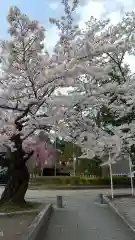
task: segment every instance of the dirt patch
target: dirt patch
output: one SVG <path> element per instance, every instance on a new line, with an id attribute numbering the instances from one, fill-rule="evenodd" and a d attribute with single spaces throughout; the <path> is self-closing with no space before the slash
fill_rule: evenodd
<path id="1" fill-rule="evenodd" d="M 42 205 L 41 203 L 33 202 L 26 202 L 24 205 L 20 204 L 22 205 L 9 204 L 5 204 L 1 206 L 0 207 L 0 212 L 3 213 L 9 213 L 21 211 L 21 212 L 24 211 L 31 211 L 40 209 Z"/>
<path id="2" fill-rule="evenodd" d="M 0 239 L 7 240 L 21 240 L 23 235 L 24 235 L 26 231 L 29 226 L 33 221 L 35 218 L 37 214 L 35 213 L 31 213 L 33 214 L 28 214 L 12 216 L 6 216 L 0 218 Z"/>
<path id="3" fill-rule="evenodd" d="M 7 213 L 9 213 L 9 215 L 0 216 L 0 240 L 21 240 L 26 231 L 29 226 L 34 220 L 38 213 L 39 212 L 40 212 L 43 206 L 43 204 L 42 203 L 28 202 L 23 206 L 8 205 L 4 205 L 0 206 L 0 212 Z M 13 212 L 17 212 L 20 211 L 34 211 L 20 214 L 12 214 Z"/>
<path id="4" fill-rule="evenodd" d="M 35 213 L 31 213 L 33 214 L 28 214 L 12 216 L 8 216 L 0 217 L 0 240 L 21 240 L 23 233 L 24 235 L 28 227 L 32 222 L 35 218 L 37 214 Z"/>

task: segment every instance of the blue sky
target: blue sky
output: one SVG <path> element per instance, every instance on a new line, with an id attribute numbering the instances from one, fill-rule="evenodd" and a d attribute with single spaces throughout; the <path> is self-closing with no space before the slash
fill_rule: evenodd
<path id="1" fill-rule="evenodd" d="M 60 5 L 61 0 L 25 0 L 5 0 L 3 1 L 1 0 L 0 9 L 0 39 L 6 39 L 8 36 L 7 31 L 8 27 L 6 18 L 7 16 L 9 7 L 15 5 L 20 8 L 21 11 L 26 14 L 32 19 L 38 20 L 41 24 L 43 24 L 46 30 L 47 30 L 46 35 L 47 39 L 46 43 L 49 48 L 53 48 L 51 47 L 56 43 L 58 36 L 55 28 L 50 26 L 49 21 L 48 22 L 49 17 L 54 17 L 58 18 L 61 14 L 62 12 L 61 3 Z M 88 20 L 91 15 L 99 19 L 101 19 L 105 16 L 110 18 L 112 23 L 114 24 L 118 22 L 122 16 L 124 12 L 135 10 L 135 0 L 112 0 L 114 1 L 108 0 L 80 0 L 81 4 L 78 9 L 77 12 L 78 20 L 78 24 L 82 27 L 84 26 L 84 22 Z"/>
<path id="2" fill-rule="evenodd" d="M 7 0 L 3 0 L 5 1 L 1 1 L 0 8 L 0 38 L 6 38 L 7 36 L 7 24 L 6 15 L 7 17 L 9 7 L 13 5 L 13 6 L 15 5 L 20 8 L 21 11 L 29 15 L 30 18 L 38 20 L 48 28 L 48 18 L 51 16 L 58 16 L 58 13 L 51 8 L 50 1 L 46 0 Z"/>
<path id="3" fill-rule="evenodd" d="M 48 21 L 49 17 L 56 17 L 60 16 L 61 12 L 61 6 L 60 4 L 61 0 L 28 0 L 30 1 L 22 0 L 3 0 L 5 1 L 1 1 L 0 10 L 0 38 L 6 38 L 7 36 L 7 26 L 6 15 L 7 17 L 9 7 L 15 5 L 20 8 L 21 11 L 27 14 L 30 18 L 35 19 L 41 22 L 46 28 L 50 30 L 50 25 Z M 112 0 L 114 1 L 108 0 L 80 0 L 81 4 L 78 13 L 80 20 L 81 23 L 87 20 L 90 15 L 94 15 L 95 17 L 100 18 L 103 13 L 112 17 L 112 20 L 117 20 L 119 15 L 121 11 L 129 11 L 133 9 L 134 8 L 135 10 L 135 0 Z M 117 15 L 117 19 L 116 19 L 116 15 Z"/>

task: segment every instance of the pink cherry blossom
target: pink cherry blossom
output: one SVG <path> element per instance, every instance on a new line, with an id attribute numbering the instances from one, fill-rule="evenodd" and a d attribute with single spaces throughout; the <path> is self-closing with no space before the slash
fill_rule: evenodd
<path id="1" fill-rule="evenodd" d="M 33 165 L 39 164 L 42 170 L 45 166 L 50 167 L 54 166 L 56 158 L 56 151 L 53 146 L 49 143 L 43 142 L 39 142 L 34 144 L 30 144 L 26 146 L 24 147 L 26 148 L 24 148 L 26 152 L 30 152 L 30 151 L 34 150 L 34 154 L 32 156 L 28 161 L 28 166 L 30 162 L 31 164 L 31 168 L 35 166 Z"/>

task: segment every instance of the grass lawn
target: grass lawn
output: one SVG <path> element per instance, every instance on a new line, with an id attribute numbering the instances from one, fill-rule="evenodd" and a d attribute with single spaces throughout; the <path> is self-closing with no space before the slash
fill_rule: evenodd
<path id="1" fill-rule="evenodd" d="M 20 205 L 9 204 L 5 204 L 1 206 L 0 207 L 0 212 L 8 213 L 20 211 L 36 210 L 37 208 L 37 210 L 41 207 L 41 203 L 29 202 L 28 202 L 24 205 L 22 205 L 18 206 Z"/>

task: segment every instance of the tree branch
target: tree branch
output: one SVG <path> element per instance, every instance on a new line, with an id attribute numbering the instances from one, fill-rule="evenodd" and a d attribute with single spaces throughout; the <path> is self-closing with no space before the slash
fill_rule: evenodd
<path id="1" fill-rule="evenodd" d="M 8 110 L 13 110 L 21 112 L 25 112 L 23 111 L 25 110 L 17 107 L 12 107 L 5 105 L 0 105 L 0 108 Z"/>

